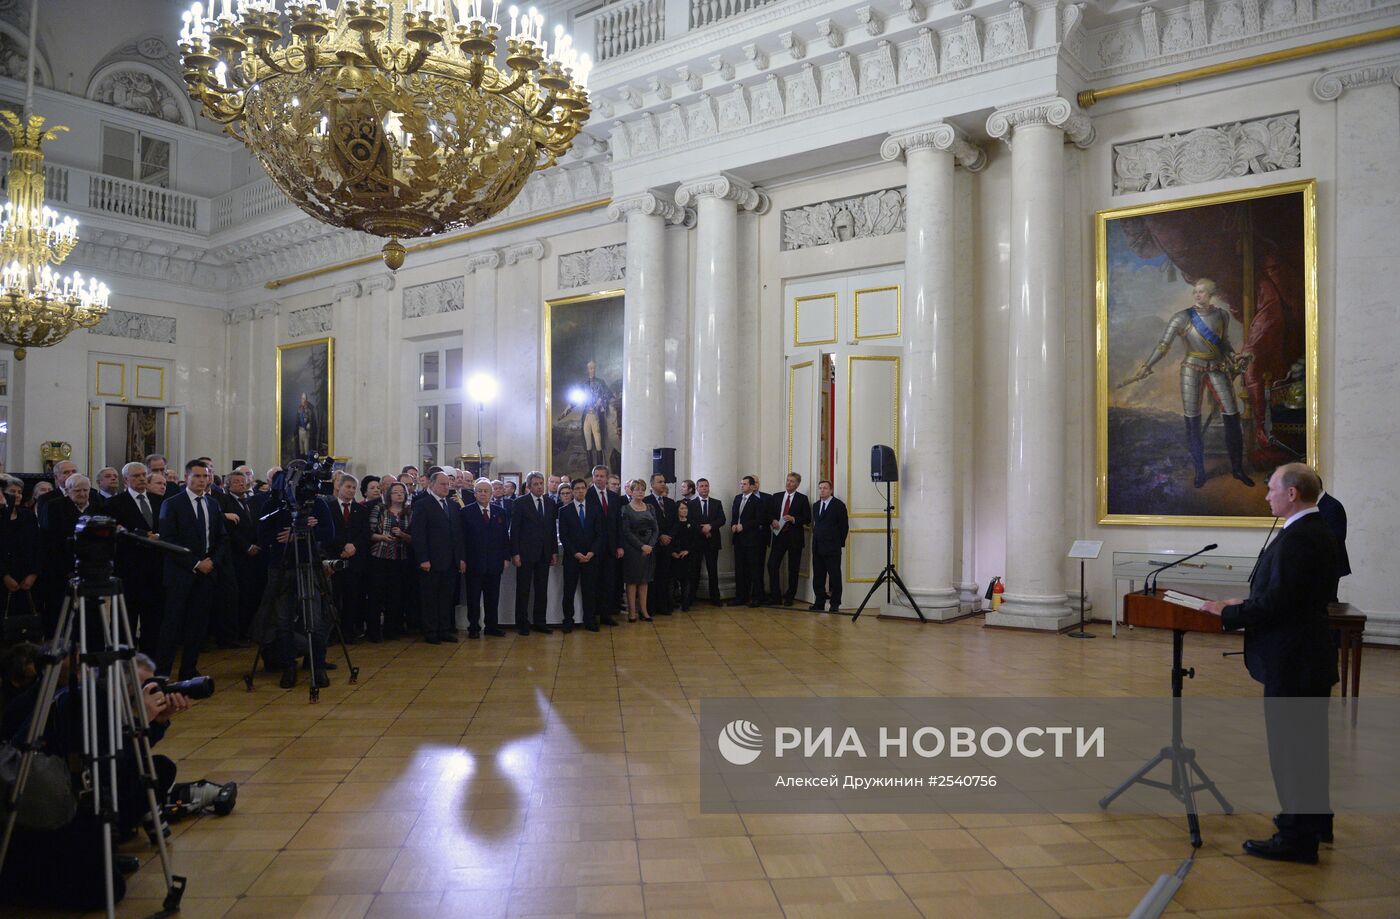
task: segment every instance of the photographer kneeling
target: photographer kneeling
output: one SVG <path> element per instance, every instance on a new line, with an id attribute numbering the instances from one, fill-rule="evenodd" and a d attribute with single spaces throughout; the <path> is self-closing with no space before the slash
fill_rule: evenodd
<path id="1" fill-rule="evenodd" d="M 322 497 L 305 495 L 286 496 L 286 481 L 279 475 L 274 480 L 267 506 L 271 510 L 259 520 L 258 539 L 268 560 L 268 583 L 252 630 L 254 638 L 262 647 L 270 669 L 282 669 L 281 688 L 294 688 L 297 676 L 297 651 L 294 639 L 296 633 L 308 635 L 308 656 L 317 688 L 328 686 L 326 647 L 331 625 L 324 601 L 329 587 L 321 565 L 335 537 L 331 508 Z M 301 588 L 309 590 L 310 598 L 300 596 Z M 302 599 L 307 599 L 305 616 Z"/>

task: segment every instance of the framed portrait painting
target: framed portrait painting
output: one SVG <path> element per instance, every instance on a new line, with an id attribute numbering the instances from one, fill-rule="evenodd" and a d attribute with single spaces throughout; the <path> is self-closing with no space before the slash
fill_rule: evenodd
<path id="1" fill-rule="evenodd" d="M 546 384 L 546 408 L 548 420 L 548 472 L 587 478 L 592 467 L 602 463 L 615 473 L 620 472 L 621 458 L 623 350 L 624 343 L 623 290 L 612 290 L 582 296 L 547 301 L 545 322 Z"/>
<path id="2" fill-rule="evenodd" d="M 1267 526 L 1273 520 L 1263 495 L 1274 467 L 1290 461 L 1317 462 L 1318 379 L 1316 187 L 1310 180 L 1099 212 L 1096 216 L 1097 471 L 1098 517 L 1101 523 L 1212 526 Z"/>
<path id="3" fill-rule="evenodd" d="M 334 452 L 334 426 L 333 339 L 329 337 L 279 346 L 277 360 L 277 427 L 278 463 L 284 466 L 293 459 L 311 453 L 330 455 Z"/>

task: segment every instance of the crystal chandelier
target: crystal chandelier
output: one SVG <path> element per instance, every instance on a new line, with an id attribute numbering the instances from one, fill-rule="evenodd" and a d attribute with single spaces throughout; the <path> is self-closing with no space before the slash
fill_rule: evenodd
<path id="1" fill-rule="evenodd" d="M 591 62 L 575 51 L 560 25 L 546 41 L 540 13 L 509 7 L 509 31 L 502 41 L 497 1 L 458 0 L 339 0 L 284 0 L 237 0 L 218 0 L 218 15 L 196 2 L 185 15 L 180 44 L 185 82 L 206 115 L 248 146 L 280 189 L 302 209 L 323 222 L 388 238 L 383 259 L 392 270 L 402 265 L 405 249 L 398 240 L 478 224 L 510 205 L 534 170 L 547 168 L 566 152 L 590 114 L 584 85 Z"/>
<path id="2" fill-rule="evenodd" d="M 67 129 L 58 125 L 45 132 L 43 117 L 33 114 L 23 121 L 9 110 L 0 110 L 0 126 L 14 139 L 8 175 L 9 200 L 0 212 L 0 340 L 15 347 L 15 360 L 24 360 L 28 347 L 48 347 L 58 343 L 76 329 L 94 327 L 107 312 L 108 287 L 92 278 L 85 281 L 79 271 L 62 277 L 53 268 L 63 262 L 77 243 L 77 221 L 45 206 L 42 142 Z"/>

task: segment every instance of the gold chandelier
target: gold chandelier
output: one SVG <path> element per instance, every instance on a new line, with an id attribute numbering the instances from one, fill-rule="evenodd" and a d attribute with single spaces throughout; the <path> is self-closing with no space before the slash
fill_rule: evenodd
<path id="1" fill-rule="evenodd" d="M 107 312 L 108 287 L 92 278 L 85 281 L 79 271 L 62 277 L 53 268 L 63 262 L 77 243 L 77 221 L 45 206 L 42 142 L 68 129 L 58 125 L 45 132 L 43 116 L 31 115 L 23 121 L 11 111 L 0 109 L 0 126 L 14 139 L 8 176 L 9 199 L 0 215 L 0 340 L 15 347 L 15 360 L 24 360 L 28 347 L 48 347 L 58 343 L 75 330 L 95 326 Z"/>
<path id="2" fill-rule="evenodd" d="M 196 2 L 185 15 L 180 45 L 188 90 L 207 115 L 248 146 L 280 189 L 306 212 L 324 222 L 388 238 L 383 259 L 392 270 L 402 265 L 405 251 L 398 238 L 430 235 L 482 222 L 509 206 L 534 170 L 547 168 L 566 152 L 590 114 L 584 85 L 591 62 L 575 52 L 561 25 L 555 28 L 552 48 L 543 36 L 543 16 L 509 7 L 510 30 L 502 43 L 495 0 L 488 17 L 484 0 L 339 0 L 284 0 L 237 0 L 221 0 L 218 14 Z"/>

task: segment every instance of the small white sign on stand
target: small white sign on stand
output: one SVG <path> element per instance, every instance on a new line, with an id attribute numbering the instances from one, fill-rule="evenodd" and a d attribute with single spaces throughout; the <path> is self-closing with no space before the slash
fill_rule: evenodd
<path id="1" fill-rule="evenodd" d="M 1074 541 L 1066 557 L 1080 560 L 1080 621 L 1078 630 L 1067 633 L 1071 637 L 1083 639 L 1091 639 L 1097 636 L 1086 631 L 1084 618 L 1085 608 L 1085 601 L 1084 596 L 1085 584 L 1084 563 L 1086 559 L 1097 559 L 1104 544 L 1104 540 L 1087 540 L 1083 539 Z"/>

